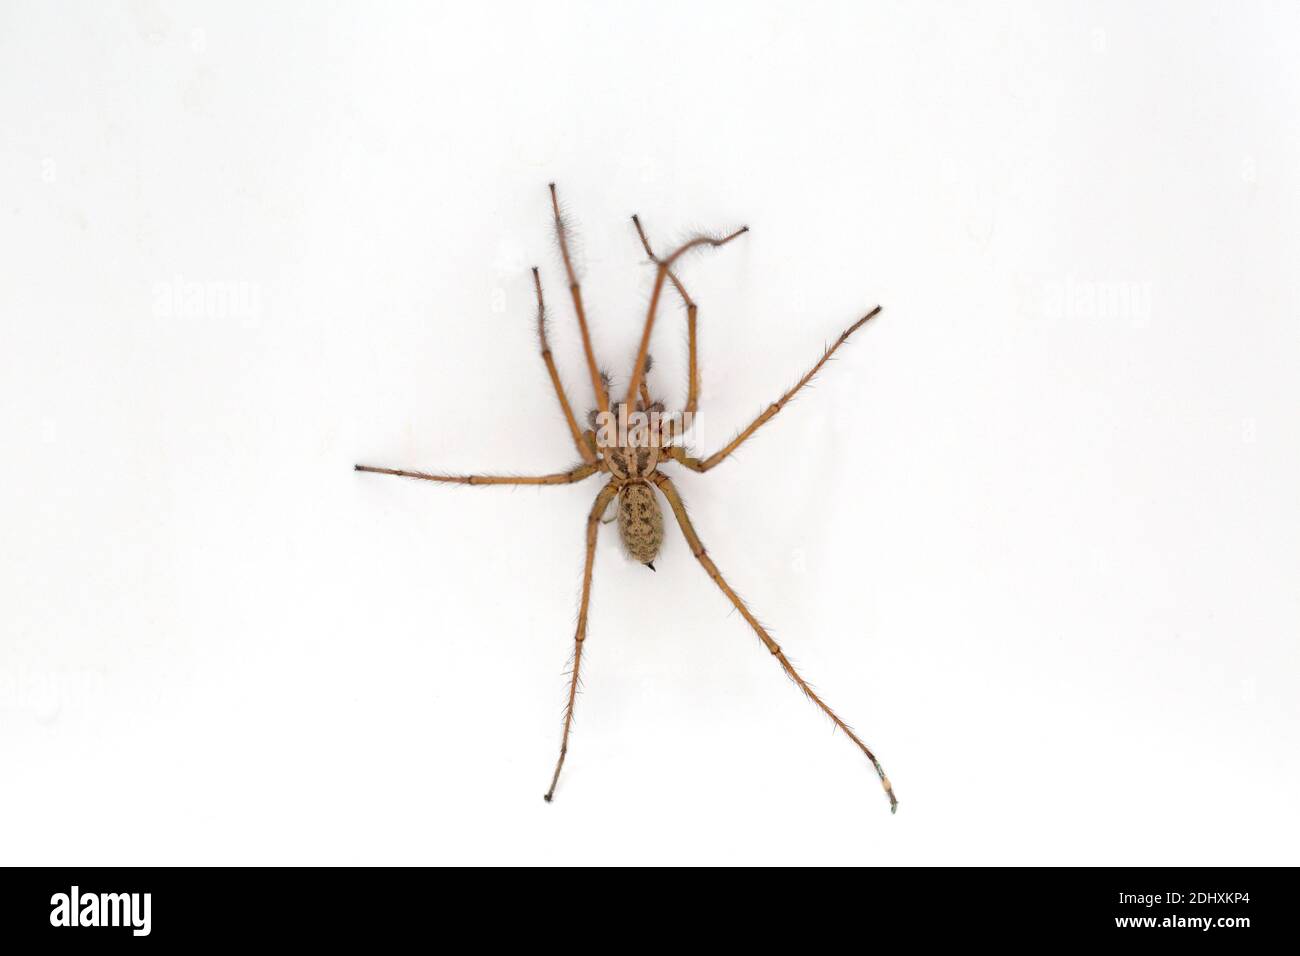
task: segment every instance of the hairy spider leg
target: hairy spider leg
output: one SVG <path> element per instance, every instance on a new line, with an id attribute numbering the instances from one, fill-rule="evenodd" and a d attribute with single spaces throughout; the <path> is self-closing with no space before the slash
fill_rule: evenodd
<path id="1" fill-rule="evenodd" d="M 570 684 L 565 711 L 560 751 L 549 789 L 543 797 L 548 803 L 552 800 L 565 759 L 574 715 L 581 663 L 586 633 L 596 545 L 601 517 L 609 503 L 617 493 L 617 483 L 611 480 L 598 494 L 589 513 L 586 525 L 586 551 L 580 604 L 570 678 Z"/>
<path id="2" fill-rule="evenodd" d="M 537 328 L 542 358 L 552 383 L 574 442 L 585 462 L 593 464 L 596 460 L 595 452 L 585 439 L 579 427 L 565 392 L 552 356 L 546 333 L 546 315 L 542 287 L 538 268 L 533 267 L 532 271 L 537 301 Z"/>
<path id="3" fill-rule="evenodd" d="M 584 479 L 599 470 L 599 466 L 593 463 L 582 465 L 570 471 L 536 476 L 507 476 L 474 474 L 468 475 L 455 475 L 437 474 L 362 465 L 358 464 L 354 466 L 354 470 L 364 472 L 397 476 L 446 483 L 473 485 L 549 485 L 570 484 Z"/>
<path id="4" fill-rule="evenodd" d="M 816 693 L 792 665 L 777 644 L 752 614 L 747 606 L 725 581 L 717 566 L 708 555 L 687 514 L 684 503 L 670 479 L 661 473 L 657 473 L 652 480 L 666 497 L 693 554 L 719 588 L 744 618 L 787 674 L 811 701 L 831 719 L 867 757 L 877 773 L 890 802 L 891 812 L 896 812 L 897 800 L 882 766 L 870 749 L 854 732 Z"/>
<path id="5" fill-rule="evenodd" d="M 690 250 L 705 245 L 715 248 L 723 246 L 747 232 L 749 227 L 745 226 L 721 238 L 709 236 L 698 236 L 682 244 L 667 259 L 654 259 L 658 267 L 640 343 L 625 401 L 630 408 L 637 395 L 644 373 L 651 334 L 656 317 L 658 305 L 664 283 L 675 261 Z"/>
<path id="6" fill-rule="evenodd" d="M 796 384 L 766 409 L 748 426 L 719 451 L 703 460 L 688 456 L 682 447 L 675 445 L 666 450 L 669 457 L 691 469 L 698 472 L 708 471 L 729 456 L 764 424 L 775 416 L 795 395 L 798 391 L 808 384 L 827 362 L 838 348 L 846 342 L 849 337 L 869 320 L 882 311 L 882 306 L 877 306 L 844 331 L 834 344 L 826 348 L 823 355 L 809 371 Z"/>
<path id="7" fill-rule="evenodd" d="M 598 409 L 605 414 L 609 411 L 609 399 L 595 358 L 585 314 L 581 290 L 572 262 L 569 251 L 567 229 L 560 210 L 555 183 L 549 184 L 555 228 L 583 343 L 584 351 L 595 394 Z"/>

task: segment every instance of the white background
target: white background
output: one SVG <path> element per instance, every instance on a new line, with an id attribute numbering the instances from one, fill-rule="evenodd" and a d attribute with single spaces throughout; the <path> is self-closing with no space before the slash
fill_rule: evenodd
<path id="1" fill-rule="evenodd" d="M 475 4 L 6 3 L 0 11 L 0 394 L 5 452 L 0 589 L 0 789 L 4 863 L 804 863 L 1295 864 L 1300 847 L 1299 446 L 1300 17 L 1294 4 Z M 637 211 L 662 248 L 698 228 L 753 227 L 745 239 L 683 268 L 700 310 L 703 406 L 697 451 L 710 453 L 799 376 L 842 328 L 878 302 L 885 306 L 808 391 L 716 471 L 679 480 L 710 553 L 819 689 L 879 752 L 902 802 L 892 818 L 869 765 L 792 687 L 671 528 L 655 575 L 621 555 L 612 526 L 602 532 L 578 725 L 555 804 L 541 801 L 556 754 L 582 559 L 583 520 L 598 482 L 560 488 L 456 488 L 354 473 L 352 464 L 527 473 L 564 469 L 576 459 L 535 347 L 529 266 L 544 270 L 560 372 L 583 413 L 591 401 L 550 231 L 545 183 L 555 179 L 575 223 L 598 354 L 625 383 L 652 277 L 628 220 Z M 681 403 L 685 358 L 682 310 L 670 301 L 656 332 L 654 390 Z"/>

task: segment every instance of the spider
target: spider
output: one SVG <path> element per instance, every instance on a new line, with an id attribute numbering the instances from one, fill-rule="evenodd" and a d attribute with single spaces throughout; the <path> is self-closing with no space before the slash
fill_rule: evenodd
<path id="1" fill-rule="evenodd" d="M 689 456 L 681 442 L 697 409 L 700 389 L 696 332 L 698 308 L 672 267 L 684 254 L 701 247 L 721 248 L 748 231 L 746 226 L 724 236 L 700 235 L 689 239 L 664 259 L 655 255 L 638 216 L 631 219 L 647 256 L 656 267 L 655 281 L 631 377 L 621 402 L 611 396 L 611 379 L 599 369 L 592 347 L 581 290 L 570 256 L 567 228 L 560 207 L 554 182 L 548 186 L 556 233 L 597 406 L 588 417 L 587 430 L 580 427 L 559 376 L 548 344 L 546 308 L 538 268 L 531 269 L 537 304 L 536 323 L 541 356 L 582 463 L 567 471 L 536 476 L 450 475 L 358 465 L 354 470 L 437 482 L 474 485 L 566 485 L 600 474 L 608 479 L 595 498 L 587 518 L 585 562 L 559 756 L 544 800 L 552 801 L 568 750 L 585 641 L 598 531 L 610 506 L 616 507 L 619 534 L 626 553 L 652 569 L 663 540 L 663 516 L 655 491 L 664 497 L 696 560 L 737 610 L 792 681 L 861 750 L 874 767 L 894 813 L 898 803 L 880 762 L 853 730 L 816 694 L 723 576 L 696 533 L 674 482 L 660 468 L 671 463 L 703 474 L 718 466 L 773 417 L 809 382 L 853 333 L 882 311 L 879 304 L 847 328 L 794 386 L 784 393 L 720 450 L 703 459 Z M 652 365 L 648 347 L 665 283 L 671 283 L 686 310 L 689 361 L 686 403 L 680 416 L 665 416 L 663 402 L 651 401 L 645 377 Z"/>

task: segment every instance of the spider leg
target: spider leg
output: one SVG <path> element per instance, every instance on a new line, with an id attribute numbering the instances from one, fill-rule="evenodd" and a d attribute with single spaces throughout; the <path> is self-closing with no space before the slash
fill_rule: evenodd
<path id="1" fill-rule="evenodd" d="M 695 414 L 698 404 L 699 380 L 697 357 L 697 339 L 696 335 L 698 307 L 674 271 L 670 269 L 667 273 L 667 278 L 673 285 L 687 310 L 688 348 L 689 361 L 687 398 L 683 410 L 683 414 Z M 632 219 L 640 240 L 647 255 L 652 261 L 659 262 L 651 247 L 644 229 L 637 215 L 633 215 Z"/>
<path id="2" fill-rule="evenodd" d="M 597 535 L 602 515 L 617 492 L 616 484 L 611 480 L 596 497 L 586 523 L 586 552 L 580 605 L 575 638 L 575 646 L 571 671 L 569 692 L 565 712 L 561 746 L 550 787 L 544 796 L 546 802 L 551 802 L 567 752 L 567 746 L 573 720 L 582 654 L 585 641 Z"/>
<path id="3" fill-rule="evenodd" d="M 537 302 L 537 330 L 541 348 L 541 355 L 553 385 L 567 424 L 577 447 L 585 462 L 592 463 L 597 459 L 591 447 L 584 439 L 566 395 L 553 359 L 546 333 L 546 316 L 542 288 L 538 269 L 534 267 L 532 271 L 535 286 Z"/>
<path id="4" fill-rule="evenodd" d="M 880 763 L 870 749 L 834 712 L 799 674 L 784 655 L 781 649 L 752 614 L 746 605 L 727 583 L 705 549 L 688 518 L 684 504 L 672 482 L 665 475 L 656 474 L 652 479 L 666 497 L 694 555 L 717 585 L 749 624 L 786 673 L 813 703 L 831 719 L 835 726 L 843 731 L 871 762 L 890 801 L 891 813 L 896 812 L 897 802 L 890 783 Z"/>
<path id="5" fill-rule="evenodd" d="M 766 409 L 747 427 L 722 449 L 706 459 L 702 460 L 688 456 L 680 446 L 674 446 L 668 449 L 668 455 L 674 460 L 697 472 L 708 471 L 729 456 L 761 426 L 772 418 L 794 397 L 797 392 L 810 382 L 836 351 L 849 337 L 869 320 L 882 311 L 882 306 L 877 306 L 844 331 L 835 343 L 827 348 L 823 355 L 809 371 L 796 384 Z"/>
<path id="6" fill-rule="evenodd" d="M 436 482 L 475 485 L 549 485 L 568 484 L 583 480 L 600 469 L 599 465 L 592 463 L 586 463 L 570 471 L 537 476 L 456 475 L 445 475 L 359 465 L 353 467 L 357 471 L 427 480 Z"/>
<path id="7" fill-rule="evenodd" d="M 609 524 L 616 520 L 618 514 L 610 515 L 610 512 L 614 507 L 614 501 L 611 500 L 604 513 L 604 515 L 601 520 L 601 524 Z"/>
<path id="8" fill-rule="evenodd" d="M 599 411 L 607 413 L 609 410 L 609 399 L 595 358 L 587 324 L 580 287 L 569 255 L 567 230 L 560 212 L 555 184 L 550 182 L 549 187 L 553 210 L 555 227 L 583 342 L 584 350 Z"/>
<path id="9" fill-rule="evenodd" d="M 658 266 L 657 273 L 651 296 L 639 349 L 625 400 L 629 407 L 633 405 L 644 373 L 649 343 L 663 286 L 674 262 L 684 254 L 694 248 L 705 245 L 715 248 L 723 246 L 749 231 L 745 226 L 723 237 L 698 236 L 684 243 L 665 259 L 654 259 Z"/>

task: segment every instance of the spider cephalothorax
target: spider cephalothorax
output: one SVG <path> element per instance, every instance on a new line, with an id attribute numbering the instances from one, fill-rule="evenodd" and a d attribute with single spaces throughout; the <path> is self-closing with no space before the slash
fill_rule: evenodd
<path id="1" fill-rule="evenodd" d="M 586 556 L 560 753 L 545 800 L 551 801 L 567 754 L 588 620 L 595 550 L 599 528 L 609 506 L 616 507 L 620 538 L 630 557 L 652 568 L 663 541 L 663 515 L 656 493 L 663 494 L 694 556 L 792 680 L 871 761 L 894 811 L 898 805 L 889 781 L 873 753 L 800 676 L 773 639 L 723 577 L 697 535 L 673 482 L 659 467 L 670 462 L 705 473 L 727 458 L 761 426 L 775 416 L 856 330 L 881 311 L 879 305 L 852 324 L 801 379 L 720 450 L 704 460 L 689 456 L 680 443 L 698 406 L 699 385 L 696 342 L 697 307 L 672 268 L 678 259 L 690 250 L 704 246 L 721 247 L 747 231 L 747 226 L 721 237 L 701 236 L 691 239 L 666 258 L 655 257 L 637 216 L 632 218 L 644 250 L 656 267 L 655 281 L 640 342 L 625 396 L 611 399 L 611 378 L 599 371 L 590 338 L 580 286 L 573 268 L 555 188 L 551 183 L 550 192 L 556 231 L 596 402 L 585 431 L 580 428 L 558 374 L 546 337 L 546 313 L 539 272 L 533 269 L 537 306 L 537 327 L 541 355 L 582 463 L 567 471 L 532 477 L 435 474 L 358 465 L 355 470 L 458 484 L 556 485 L 574 483 L 601 472 L 608 479 L 592 505 L 586 524 Z M 663 288 L 670 281 L 686 309 L 689 350 L 689 368 L 686 400 L 680 415 L 664 417 L 664 403 L 650 400 L 645 378 L 651 367 L 648 348 Z"/>

